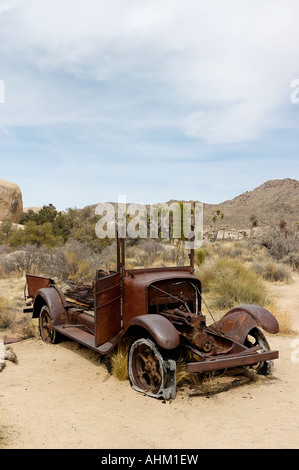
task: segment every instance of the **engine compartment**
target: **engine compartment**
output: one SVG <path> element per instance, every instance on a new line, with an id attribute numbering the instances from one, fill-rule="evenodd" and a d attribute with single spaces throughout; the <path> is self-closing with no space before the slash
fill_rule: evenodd
<path id="1" fill-rule="evenodd" d="M 231 350 L 233 346 L 233 342 L 226 338 L 215 330 L 206 325 L 206 316 L 202 314 L 201 307 L 201 298 L 200 287 L 188 280 L 172 280 L 174 279 L 155 282 L 150 285 L 148 289 L 148 313 L 160 314 L 169 320 L 181 334 L 182 341 L 189 350 L 195 360 L 200 360 L 207 355 L 225 354 Z"/>

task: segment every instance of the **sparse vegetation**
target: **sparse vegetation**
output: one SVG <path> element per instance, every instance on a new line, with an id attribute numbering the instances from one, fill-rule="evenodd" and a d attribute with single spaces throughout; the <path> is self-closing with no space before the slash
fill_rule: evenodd
<path id="1" fill-rule="evenodd" d="M 11 277 L 24 279 L 25 273 L 45 275 L 64 282 L 93 283 L 96 269 L 114 270 L 116 261 L 114 242 L 107 239 L 101 240 L 96 237 L 95 226 L 98 219 L 89 208 L 81 210 L 68 208 L 65 212 L 58 212 L 53 205 L 49 204 L 37 212 L 28 211 L 21 220 L 22 228 L 16 226 L 9 221 L 4 221 L 0 226 L 0 274 L 2 278 Z M 299 242 L 298 233 L 291 230 L 285 221 L 281 220 L 278 226 L 264 231 L 262 237 L 233 240 L 205 239 L 202 247 L 195 251 L 195 274 L 201 279 L 204 297 L 209 307 L 217 313 L 241 303 L 254 303 L 265 305 L 269 302 L 265 282 L 292 282 L 292 272 L 299 269 Z M 127 243 L 126 260 L 127 268 L 172 266 L 188 262 L 188 255 L 183 246 L 183 240 L 173 240 L 169 243 L 161 239 L 135 239 Z M 10 306 L 3 311 L 0 300 L 1 321 L 3 325 L 16 321 L 12 316 Z M 220 223 L 223 218 L 223 212 L 216 211 L 213 221 L 215 230 L 220 230 Z M 250 218 L 253 228 L 263 224 L 255 215 Z"/>
<path id="2" fill-rule="evenodd" d="M 256 263 L 253 265 L 254 271 L 263 277 L 265 279 L 274 282 L 280 281 L 281 282 L 290 282 L 292 278 L 290 269 L 285 265 L 281 263 L 278 263 L 274 261 L 265 261 L 267 262 Z"/>

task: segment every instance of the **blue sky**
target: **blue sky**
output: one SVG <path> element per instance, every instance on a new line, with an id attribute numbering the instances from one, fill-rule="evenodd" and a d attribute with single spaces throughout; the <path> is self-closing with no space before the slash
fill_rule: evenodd
<path id="1" fill-rule="evenodd" d="M 24 207 L 53 203 L 59 210 L 107 201 L 117 201 L 118 195 L 125 194 L 128 202 L 163 202 L 171 199 L 194 200 L 211 203 L 218 203 L 253 189 L 269 179 L 298 178 L 299 103 L 291 101 L 292 82 L 299 78 L 299 5 L 298 1 L 254 0 L 73 0 L 0 0 L 0 79 L 5 88 L 4 103 L 0 103 L 0 178 L 17 183 L 22 188 Z"/>

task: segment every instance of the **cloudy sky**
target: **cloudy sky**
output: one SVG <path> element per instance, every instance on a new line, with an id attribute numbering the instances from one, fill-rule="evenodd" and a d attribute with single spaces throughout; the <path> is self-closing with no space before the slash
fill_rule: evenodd
<path id="1" fill-rule="evenodd" d="M 292 0 L 116 0 L 0 0 L 0 178 L 17 183 L 22 188 L 24 207 L 53 203 L 59 210 L 107 201 L 117 201 L 119 195 L 126 195 L 127 201 L 145 203 L 178 199 L 218 203 L 253 189 L 269 179 L 298 178 L 299 108 L 299 1 Z"/>

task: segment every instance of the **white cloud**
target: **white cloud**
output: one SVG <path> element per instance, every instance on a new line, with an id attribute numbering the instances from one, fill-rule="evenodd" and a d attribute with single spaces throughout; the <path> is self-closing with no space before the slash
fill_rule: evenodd
<path id="1" fill-rule="evenodd" d="M 299 30 L 296 23 L 299 12 L 299 4 L 295 0 L 259 2 L 255 0 L 235 1 L 159 0 L 111 0 L 107 1 L 93 0 L 30 0 L 21 2 L 6 2 L 1 39 L 1 48 L 9 61 L 20 59 L 24 66 L 22 78 L 15 85 L 17 95 L 22 96 L 22 86 L 27 97 L 15 102 L 12 108 L 7 107 L 7 126 L 21 121 L 46 123 L 82 119 L 82 114 L 89 119 L 102 111 L 95 107 L 87 90 L 85 108 L 76 95 L 63 104 L 63 88 L 53 86 L 50 92 L 47 74 L 63 71 L 78 80 L 108 83 L 113 87 L 106 91 L 109 99 L 117 89 L 120 106 L 135 99 L 134 89 L 124 88 L 120 98 L 121 81 L 125 77 L 138 83 L 142 94 L 143 80 L 146 84 L 143 94 L 149 98 L 156 87 L 168 88 L 169 96 L 164 98 L 177 100 L 178 114 L 169 115 L 168 123 L 184 134 L 211 143 L 241 142 L 260 138 L 263 132 L 282 125 L 280 108 L 289 106 L 290 81 L 299 73 L 297 62 L 297 45 L 299 41 Z M 30 99 L 31 105 L 29 115 L 24 110 Z M 43 102 L 43 97 L 51 96 L 51 104 Z M 103 118 L 108 110 L 104 106 L 103 113 Z M 28 89 L 28 79 L 33 85 Z M 27 66 L 31 72 L 27 78 Z M 19 8 L 9 9 L 19 4 Z"/>

